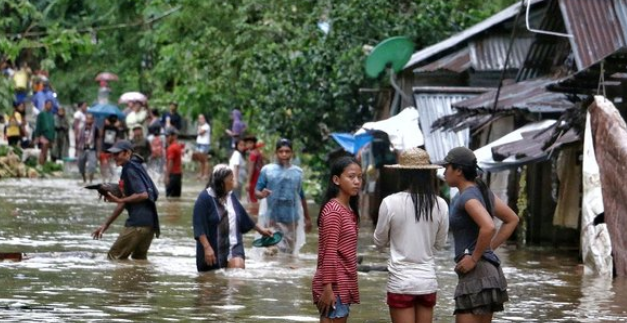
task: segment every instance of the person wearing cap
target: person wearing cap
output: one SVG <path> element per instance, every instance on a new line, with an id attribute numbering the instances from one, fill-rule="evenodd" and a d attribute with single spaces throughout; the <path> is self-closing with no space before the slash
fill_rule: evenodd
<path id="1" fill-rule="evenodd" d="M 92 237 L 99 240 L 112 223 L 117 219 L 125 208 L 129 216 L 122 231 L 108 252 L 108 258 L 112 260 L 121 260 L 130 257 L 134 259 L 146 259 L 148 250 L 154 237 L 159 237 L 160 230 L 156 204 L 158 197 L 158 190 L 142 166 L 138 157 L 133 155 L 133 144 L 126 140 L 120 140 L 107 150 L 113 157 L 117 165 L 122 167 L 122 170 L 119 183 L 120 189 L 123 193 L 123 197 L 119 198 L 111 194 L 104 199 L 109 202 L 118 203 L 113 212 L 101 226 L 92 232 Z"/>
<path id="2" fill-rule="evenodd" d="M 252 220 L 232 191 L 234 187 L 234 174 L 231 168 L 224 164 L 219 164 L 214 167 L 209 181 L 205 190 L 201 191 L 195 203 L 193 211 L 193 223 L 194 237 L 196 241 L 196 260 L 197 270 L 201 272 L 224 268 L 245 268 L 245 255 L 242 235 L 254 229 L 260 234 L 267 237 L 271 237 L 273 233 L 270 229 L 261 227 Z"/>
<path id="3" fill-rule="evenodd" d="M 456 322 L 491 322 L 494 312 L 504 311 L 503 304 L 508 301 L 507 284 L 499 258 L 494 251 L 512 235 L 518 223 L 518 216 L 510 207 L 491 192 L 485 182 L 479 177 L 477 159 L 473 151 L 465 147 L 458 147 L 450 150 L 444 160 L 437 163 L 445 166 L 444 178 L 449 186 L 458 188 L 460 192 L 451 203 L 449 223 L 454 240 L 455 268 L 459 281 L 454 294 Z M 497 231 L 493 217 L 500 219 L 503 223 Z"/>
<path id="4" fill-rule="evenodd" d="M 182 158 L 183 150 L 181 144 L 179 144 L 177 140 L 178 132 L 175 127 L 171 127 L 166 130 L 166 138 L 168 146 L 166 152 L 166 164 L 164 178 L 164 182 L 166 186 L 166 197 L 180 197 L 182 188 Z"/>
<path id="5" fill-rule="evenodd" d="M 265 198 L 265 207 L 260 204 L 260 221 L 266 226 L 274 227 L 276 231 L 280 231 L 283 235 L 283 239 L 278 246 L 280 251 L 291 254 L 297 254 L 304 243 L 304 233 L 310 231 L 312 225 L 307 206 L 303 185 L 303 172 L 301 168 L 291 164 L 293 152 L 291 140 L 281 139 L 277 142 L 275 151 L 277 163 L 267 164 L 262 169 L 255 190 L 256 197 L 261 200 Z"/>
<path id="6" fill-rule="evenodd" d="M 447 241 L 449 221 L 448 214 L 448 206 L 445 200 L 438 196 L 436 172 L 441 166 L 431 164 L 428 153 L 420 148 L 411 148 L 400 153 L 399 164 L 383 166 L 399 172 L 399 187 L 401 191 L 384 198 L 380 205 L 378 219 L 374 234 L 374 243 L 380 249 L 390 247 L 390 258 L 388 262 L 387 302 L 392 322 L 432 322 L 438 287 L 436 274 L 435 251 L 442 250 Z"/>

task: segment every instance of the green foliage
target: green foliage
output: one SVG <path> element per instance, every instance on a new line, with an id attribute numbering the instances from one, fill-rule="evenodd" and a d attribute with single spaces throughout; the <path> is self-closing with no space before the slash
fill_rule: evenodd
<path id="1" fill-rule="evenodd" d="M 63 164 L 58 164 L 54 162 L 47 162 L 43 165 L 42 170 L 42 172 L 46 174 L 54 173 L 55 172 L 59 172 L 63 171 Z"/>
<path id="2" fill-rule="evenodd" d="M 21 148 L 16 146 L 17 147 L 14 147 L 6 145 L 2 145 L 1 147 L 0 145 L 0 157 L 4 157 L 8 155 L 9 155 L 10 152 L 12 152 L 21 160 L 23 152 Z"/>
<path id="3" fill-rule="evenodd" d="M 402 35 L 410 37 L 419 49 L 465 29 L 513 2 L 509 0 L 484 1 L 474 0 L 350 0 L 339 1 L 289 0 L 260 1 L 256 0 L 208 1 L 184 0 L 154 0 L 150 1 L 98 0 L 87 1 L 55 0 L 22 1 L 18 0 L 0 0 L 4 13 L 0 18 L 0 25 L 13 34 L 0 38 L 0 50 L 11 58 L 26 57 L 53 72 L 51 78 L 62 102 L 92 101 L 96 97 L 97 85 L 92 79 L 98 72 L 109 71 L 120 75 L 120 81 L 111 84 L 114 98 L 127 91 L 141 91 L 149 95 L 151 107 L 165 108 L 169 101 L 178 101 L 182 114 L 194 117 L 203 112 L 212 119 L 213 138 L 218 139 L 230 125 L 228 116 L 233 107 L 242 110 L 250 130 L 271 145 L 278 136 L 291 138 L 313 156 L 307 160 L 315 175 L 325 168 L 324 153 L 335 147 L 327 137 L 328 131 L 351 132 L 374 115 L 367 98 L 360 94 L 359 88 L 388 87 L 387 78 L 367 79 L 364 73 L 364 45 L 372 46 L 389 37 Z M 330 31 L 327 35 L 317 26 L 321 20 L 330 24 Z M 37 31 L 37 37 L 16 36 Z"/>
<path id="4" fill-rule="evenodd" d="M 12 110 L 13 94 L 12 96 L 13 90 L 13 86 L 12 81 L 8 78 L 0 77 L 0 113 L 5 114 L 10 113 Z"/>

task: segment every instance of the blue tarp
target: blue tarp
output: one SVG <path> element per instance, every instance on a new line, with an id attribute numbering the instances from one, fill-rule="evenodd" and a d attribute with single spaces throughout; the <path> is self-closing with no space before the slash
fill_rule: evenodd
<path id="1" fill-rule="evenodd" d="M 354 135 L 349 133 L 332 133 L 331 135 L 333 138 L 343 149 L 352 154 L 356 154 L 363 146 L 371 142 L 373 138 L 369 133 L 363 133 L 358 135 Z"/>

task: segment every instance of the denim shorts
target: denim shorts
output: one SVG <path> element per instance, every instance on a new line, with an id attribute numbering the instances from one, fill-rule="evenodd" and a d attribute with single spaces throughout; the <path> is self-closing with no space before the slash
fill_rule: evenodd
<path id="1" fill-rule="evenodd" d="M 210 149 L 210 145 L 208 144 L 197 144 L 196 147 L 196 151 L 201 153 L 206 154 L 208 153 Z"/>
<path id="2" fill-rule="evenodd" d="M 350 310 L 350 306 L 351 305 L 342 303 L 340 297 L 338 296 L 335 303 L 335 308 L 330 310 L 326 317 L 331 319 L 347 317 L 349 314 Z"/>

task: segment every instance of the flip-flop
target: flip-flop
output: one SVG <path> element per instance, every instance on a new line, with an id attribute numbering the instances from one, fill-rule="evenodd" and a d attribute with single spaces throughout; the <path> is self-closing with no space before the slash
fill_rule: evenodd
<path id="1" fill-rule="evenodd" d="M 253 241 L 253 246 L 258 247 L 266 247 L 275 245 L 281 241 L 284 235 L 280 232 L 276 232 L 270 237 L 264 237 L 257 239 Z"/>

